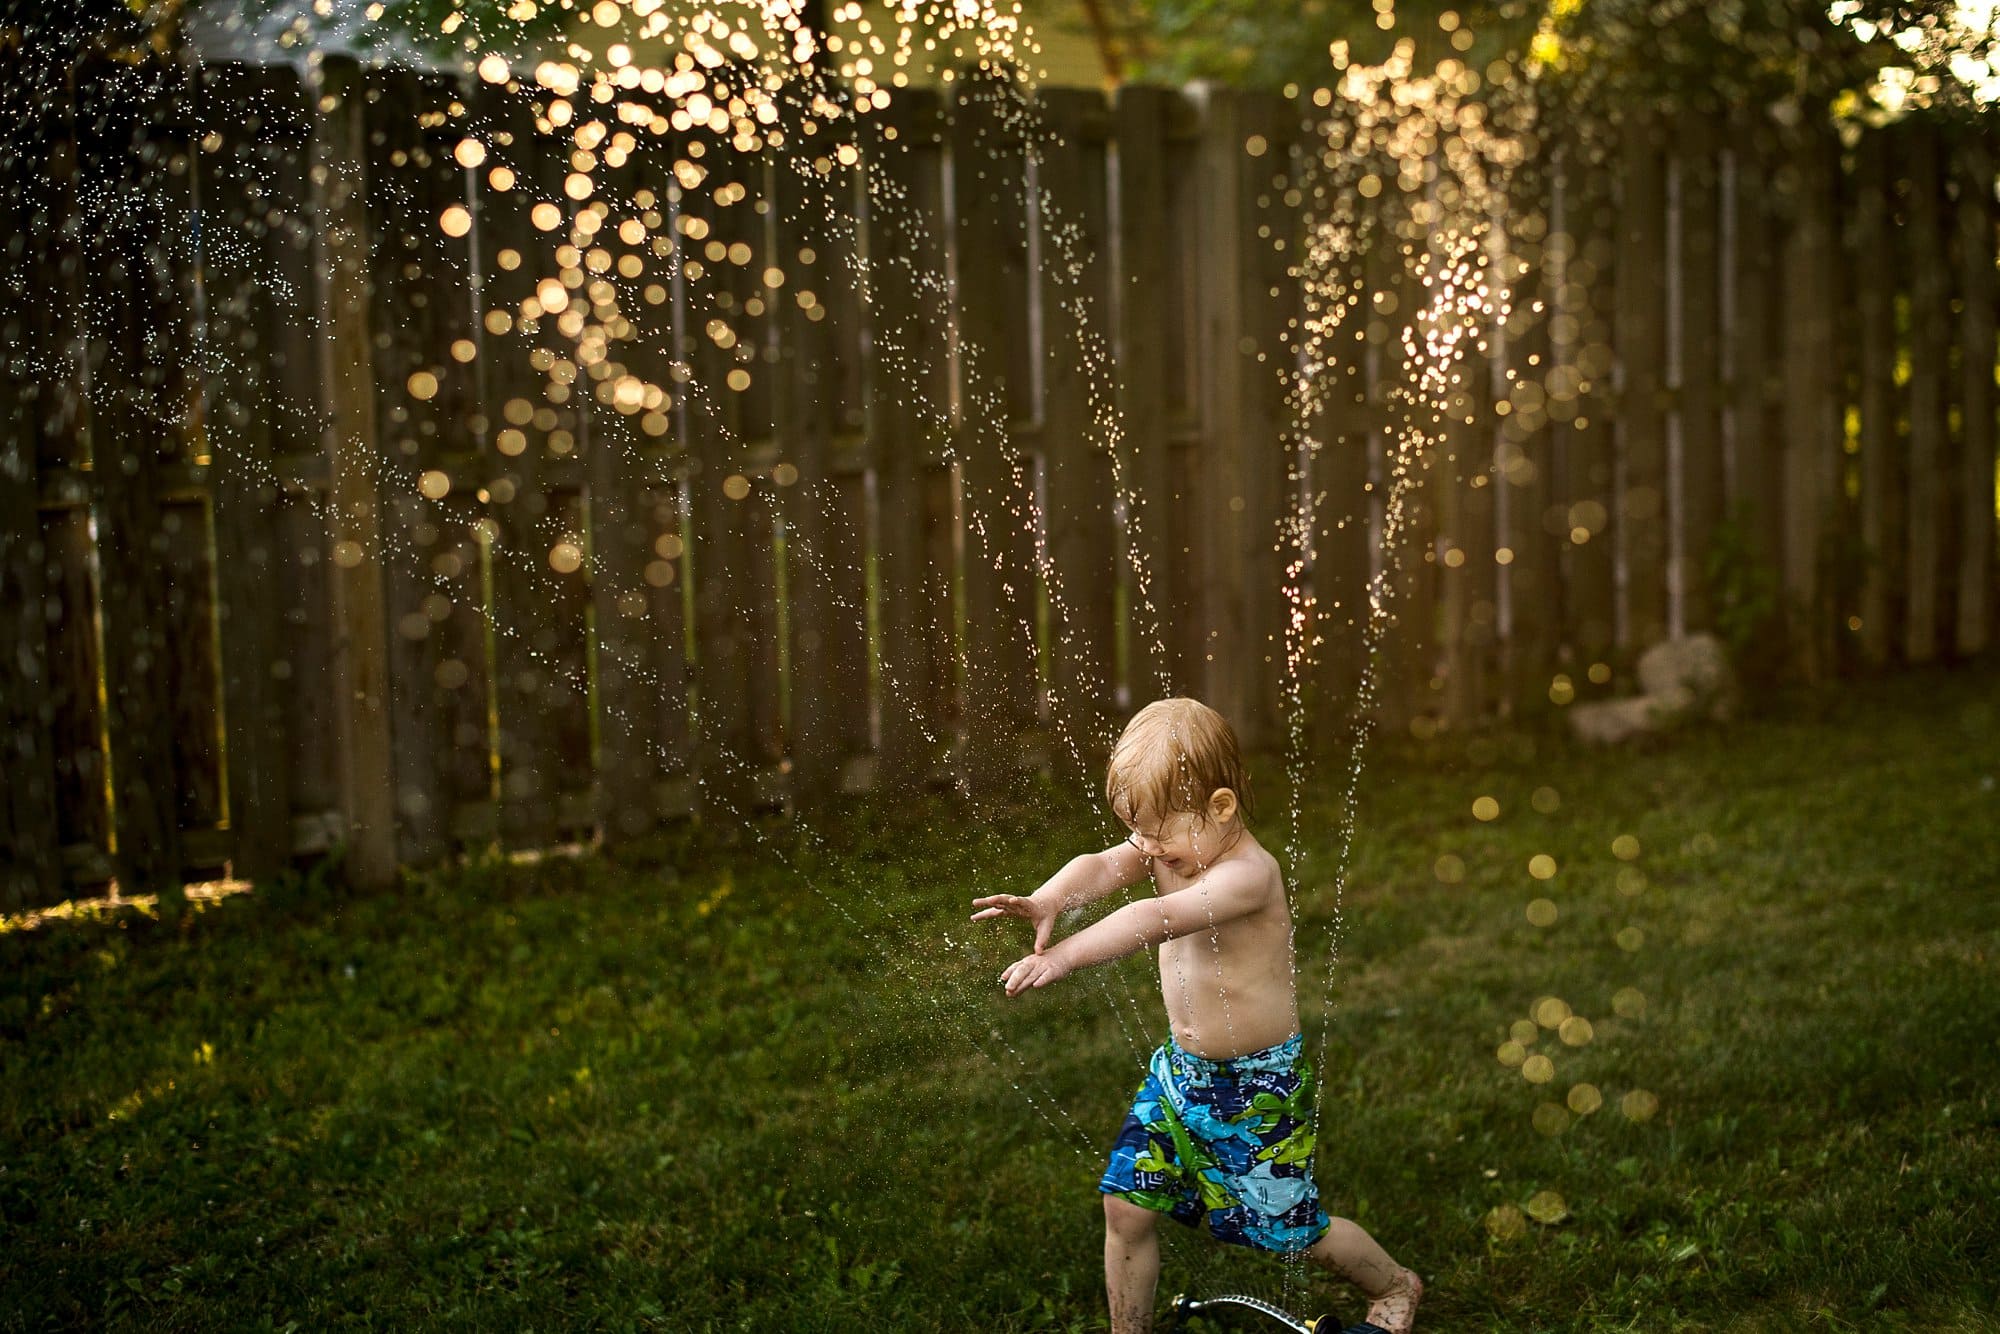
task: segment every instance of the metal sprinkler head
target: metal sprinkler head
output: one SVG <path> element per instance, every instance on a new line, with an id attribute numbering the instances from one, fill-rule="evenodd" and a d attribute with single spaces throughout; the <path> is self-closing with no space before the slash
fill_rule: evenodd
<path id="1" fill-rule="evenodd" d="M 1242 1307 L 1262 1314 L 1294 1334 L 1336 1334 L 1337 1327 L 1330 1317 L 1295 1317 L 1274 1304 L 1255 1297 L 1239 1294 L 1221 1294 L 1205 1299 L 1194 1299 L 1183 1293 L 1175 1296 L 1170 1305 L 1170 1316 L 1176 1325 L 1187 1316 L 1212 1307 Z"/>

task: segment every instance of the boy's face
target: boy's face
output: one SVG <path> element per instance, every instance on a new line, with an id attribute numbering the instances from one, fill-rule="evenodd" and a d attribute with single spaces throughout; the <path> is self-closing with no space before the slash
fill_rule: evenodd
<path id="1" fill-rule="evenodd" d="M 1235 814 L 1235 795 L 1225 789 L 1212 795 L 1205 812 L 1178 811 L 1162 816 L 1146 808 L 1120 815 L 1130 832 L 1128 841 L 1147 858 L 1161 862 L 1178 873 L 1190 873 L 1223 851 L 1228 825 Z"/>

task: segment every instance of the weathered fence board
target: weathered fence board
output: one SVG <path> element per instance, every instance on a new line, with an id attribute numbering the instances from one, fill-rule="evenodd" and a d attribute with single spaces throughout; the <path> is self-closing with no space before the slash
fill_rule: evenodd
<path id="1" fill-rule="evenodd" d="M 1172 89 L 1127 83 L 1113 95 L 1113 135 L 1116 145 L 1116 282 L 1112 293 L 1113 354 L 1120 455 L 1123 460 L 1120 502 L 1126 507 L 1119 575 L 1126 602 L 1127 687 L 1134 703 L 1164 694 L 1186 669 L 1170 647 L 1185 595 L 1173 580 L 1178 567 L 1171 546 L 1169 368 L 1173 359 L 1167 306 L 1176 281 L 1175 255 L 1163 220 L 1171 214 L 1166 135 L 1172 113 L 1183 104 Z"/>
<path id="2" fill-rule="evenodd" d="M 1770 606 L 1758 617 L 1749 606 L 1736 614 L 1757 623 L 1739 630 L 1740 640 L 1776 658 L 1770 647 L 1782 627 L 1782 605 L 1775 594 L 1783 559 L 1783 421 L 1778 406 L 1782 385 L 1782 307 L 1780 290 L 1784 269 L 1770 183 L 1776 172 L 1776 145 L 1764 121 L 1746 115 L 1732 122 L 1730 151 L 1731 209 L 1731 328 L 1729 334 L 1727 497 L 1732 510 L 1743 517 L 1750 575 L 1764 571 L 1774 588 Z"/>
<path id="3" fill-rule="evenodd" d="M 1946 453 L 1950 283 L 1941 203 L 1943 148 L 1937 133 L 1928 126 L 1904 126 L 1899 138 L 1905 151 L 1909 186 L 1904 252 L 1909 284 L 1910 373 L 1909 394 L 1909 466 L 1905 530 L 1908 546 L 1904 656 L 1911 663 L 1929 662 L 1938 655 L 1946 529 L 1942 521 L 1950 510 Z"/>
<path id="4" fill-rule="evenodd" d="M 1807 129 L 1790 136 L 1788 165 L 1790 224 L 1784 251 L 1784 538 L 1783 583 L 1789 648 L 1795 671 L 1805 680 L 1821 680 L 1832 668 L 1830 631 L 1834 601 L 1827 546 L 1834 515 L 1841 450 L 1834 347 L 1838 278 L 1832 221 L 1837 215 L 1837 141 L 1830 130 Z"/>
<path id="5" fill-rule="evenodd" d="M 1667 633 L 1666 422 L 1669 405 L 1665 381 L 1666 290 L 1665 161 L 1660 118 L 1649 112 L 1633 111 L 1623 127 L 1617 308 L 1619 473 L 1617 542 L 1624 614 L 1618 638 L 1621 645 L 1636 650 L 1659 640 Z"/>
<path id="6" fill-rule="evenodd" d="M 1563 292 L 1551 263 L 1551 249 L 1557 249 L 1561 266 L 1574 266 L 1566 242 L 1549 235 L 1560 198 L 1565 224 L 1569 204 L 1560 163 L 1546 160 L 1531 166 L 1504 225 L 1502 263 L 1506 267 L 1512 305 L 1504 330 L 1504 370 L 1512 376 L 1495 406 L 1506 408 L 1497 425 L 1495 485 L 1504 488 L 1500 542 L 1510 558 L 1502 571 L 1509 593 L 1509 624 L 1502 698 L 1516 711 L 1546 699 L 1561 640 L 1560 562 L 1566 526 L 1553 521 L 1563 508 L 1556 503 L 1554 432 L 1549 386 L 1561 384 L 1558 357 L 1575 353 L 1554 337 L 1558 312 L 1577 318 L 1577 313 L 1562 309 Z"/>
<path id="7" fill-rule="evenodd" d="M 1721 388 L 1722 315 L 1719 240 L 1719 147 L 1722 130 L 1710 112 L 1682 116 L 1676 137 L 1679 253 L 1675 271 L 1678 335 L 1675 351 L 1678 449 L 1671 475 L 1674 564 L 1671 583 L 1680 604 L 1675 629 L 1681 633 L 1713 630 L 1715 622 L 1704 571 L 1716 530 L 1725 515 Z"/>
<path id="8" fill-rule="evenodd" d="M 1621 277 L 1618 267 L 1617 212 L 1605 146 L 1579 138 L 1564 144 L 1561 180 L 1565 227 L 1574 244 L 1563 261 L 1556 311 L 1571 321 L 1572 345 L 1557 349 L 1557 367 L 1574 382 L 1574 410 L 1560 434 L 1562 464 L 1552 491 L 1568 503 L 1549 507 L 1548 518 L 1533 531 L 1556 541 L 1563 592 L 1562 636 L 1578 663 L 1589 665 L 1610 660 L 1618 632 L 1616 551 L 1623 520 L 1616 489 L 1616 424 L 1618 407 L 1614 345 Z"/>
<path id="9" fill-rule="evenodd" d="M 205 131 L 198 165 L 203 225 L 201 346 L 206 380 L 201 418 L 207 452 L 212 458 L 222 697 L 227 725 L 229 817 L 235 844 L 232 867 L 242 877 L 261 881 L 286 867 L 291 850 L 291 783 L 285 748 L 294 713 L 282 670 L 284 600 L 270 596 L 272 588 L 288 586 L 282 512 L 288 502 L 276 460 L 279 412 L 289 399 L 278 379 L 284 353 L 275 346 L 276 331 L 288 322 L 308 323 L 311 312 L 296 300 L 284 304 L 283 259 L 306 240 L 295 219 L 303 212 L 304 161 L 311 121 L 303 90 L 292 71 L 217 65 L 200 72 L 200 115 Z"/>
<path id="10" fill-rule="evenodd" d="M 1959 186 L 1957 205 L 1960 281 L 1961 434 L 1959 443 L 1958 520 L 1959 552 L 1955 651 L 1963 657 L 1982 653 L 1991 645 L 2000 581 L 1995 565 L 1995 410 L 1996 312 L 1994 185 L 1995 161 L 1991 146 L 1982 139 L 1966 137 L 1957 145 L 1953 166 Z"/>
<path id="11" fill-rule="evenodd" d="M 163 525 L 169 475 L 182 449 L 172 424 L 183 418 L 174 350 L 192 346 L 182 322 L 188 309 L 175 281 L 189 271 L 168 261 L 168 238 L 188 234 L 179 190 L 188 170 L 185 143 L 158 123 L 176 106 L 177 76 L 149 66 L 115 65 L 89 62 L 78 78 L 78 191 L 84 262 L 82 290 L 90 347 L 86 376 L 98 602 L 114 835 L 111 857 L 121 886 L 131 893 L 178 890 L 181 882 L 181 842 L 175 802 L 184 776 L 176 757 L 173 664 L 164 555 L 172 540 Z"/>
<path id="12" fill-rule="evenodd" d="M 1037 677 L 1034 654 L 1037 591 L 1031 538 L 1034 459 L 1017 451 L 1014 435 L 1033 410 L 1034 365 L 1028 313 L 1028 227 L 1023 116 L 1015 89 L 995 79 L 961 78 L 954 94 L 951 145 L 958 417 L 957 448 L 966 536 L 962 561 L 965 673 L 963 780 L 975 791 L 992 791 L 1025 762 L 1018 738 L 1037 718 Z"/>
<path id="13" fill-rule="evenodd" d="M 63 353 L 55 327 L 64 304 L 59 283 L 57 181 L 52 161 L 60 152 L 59 108 L 37 104 L 22 52 L 0 50 L 0 116 L 27 133 L 0 146 L 0 250 L 6 261 L 0 276 L 0 634 L 12 650 L 0 654 L 0 767 L 6 774 L 6 796 L 0 803 L 0 907 L 12 910 L 55 902 L 64 892 L 57 756 L 50 630 L 61 607 L 51 580 L 59 552 L 45 536 L 39 466 L 44 436 L 64 415 L 68 377 L 59 372 Z"/>
<path id="14" fill-rule="evenodd" d="M 947 241 L 943 192 L 943 111 L 934 92 L 898 96 L 877 123 L 865 155 L 867 179 L 868 432 L 876 492 L 881 748 L 877 779 L 886 790 L 905 791 L 925 786 L 943 757 L 957 660 L 952 645 L 950 514 L 935 515 L 929 497 L 952 484 L 941 450 L 948 401 L 947 296 L 942 281 Z"/>
<path id="15" fill-rule="evenodd" d="M 1852 276 L 1856 320 L 1858 447 L 1860 473 L 1859 536 L 1864 552 L 1857 606 L 1861 623 L 1857 640 L 1862 661 L 1876 668 L 1885 665 L 1901 638 L 1895 633 L 1902 594 L 1903 481 L 1895 371 L 1899 340 L 1895 315 L 1896 266 L 1886 260 L 1895 253 L 1889 204 L 1888 137 L 1879 132 L 1864 135 L 1857 152 L 1855 208 L 1850 223 L 1848 268 Z"/>
<path id="16" fill-rule="evenodd" d="M 1110 258 L 1106 150 L 1109 110 L 1101 93 L 1050 89 L 1036 105 L 1040 126 L 1034 207 L 1040 262 L 1037 298 L 1042 334 L 1041 400 L 1038 412 L 1046 481 L 1044 522 L 1050 578 L 1049 691 L 1057 737 L 1051 753 L 1067 771 L 1084 778 L 1100 773 L 1113 736 L 1116 637 L 1114 515 L 1117 493 L 1111 459 L 1094 417 L 1098 383 L 1108 377 L 1106 329 Z"/>

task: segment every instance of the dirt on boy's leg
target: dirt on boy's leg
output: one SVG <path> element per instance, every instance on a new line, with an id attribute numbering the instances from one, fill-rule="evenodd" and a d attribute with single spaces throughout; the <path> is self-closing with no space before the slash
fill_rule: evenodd
<path id="1" fill-rule="evenodd" d="M 1156 1213 L 1107 1194 L 1104 1198 L 1105 1214 L 1105 1276 L 1112 1334 L 1151 1334 L 1153 1309 L 1160 1264 Z"/>
<path id="2" fill-rule="evenodd" d="M 1366 1231 L 1348 1220 L 1335 1217 L 1325 1234 L 1307 1253 L 1314 1262 L 1349 1281 L 1371 1300 L 1366 1320 L 1394 1334 L 1406 1334 L 1412 1329 L 1424 1286 L 1415 1272 L 1398 1265 Z"/>

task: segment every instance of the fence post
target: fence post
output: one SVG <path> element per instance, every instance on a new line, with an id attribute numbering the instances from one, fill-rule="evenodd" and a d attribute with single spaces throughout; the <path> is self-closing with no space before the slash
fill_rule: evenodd
<path id="1" fill-rule="evenodd" d="M 379 493 L 374 472 L 380 457 L 374 398 L 373 336 L 369 282 L 365 109 L 365 88 L 358 65 L 345 58 L 327 58 L 320 66 L 318 93 L 322 113 L 314 140 L 313 209 L 320 249 L 316 269 L 324 277 L 320 298 L 330 415 L 326 442 L 331 478 L 332 582 L 337 651 L 329 678 L 335 700 L 342 814 L 348 851 L 346 874 L 361 889 L 393 885 L 397 870 L 393 759 L 389 723 L 389 681 Z"/>
<path id="2" fill-rule="evenodd" d="M 1995 167 L 1991 146 L 1979 132 L 1969 132 L 1959 147 L 1956 164 L 1959 181 L 1958 211 L 1961 273 L 1962 433 L 1960 463 L 1960 553 L 1956 631 L 1956 653 L 1967 658 L 1985 651 L 1992 642 L 1996 595 L 1995 538 L 1995 408 L 1996 310 L 1994 189 Z"/>
<path id="3" fill-rule="evenodd" d="M 1906 231 L 1910 326 L 1909 449 L 1907 603 L 1904 631 L 1904 658 L 1913 665 L 1935 660 L 1943 643 L 1945 555 L 1954 507 L 1947 492 L 1950 481 L 1947 375 L 1949 350 L 1950 286 L 1943 215 L 1944 165 L 1940 131 L 1920 120 L 1903 126 L 1908 155 L 1910 191 Z"/>

